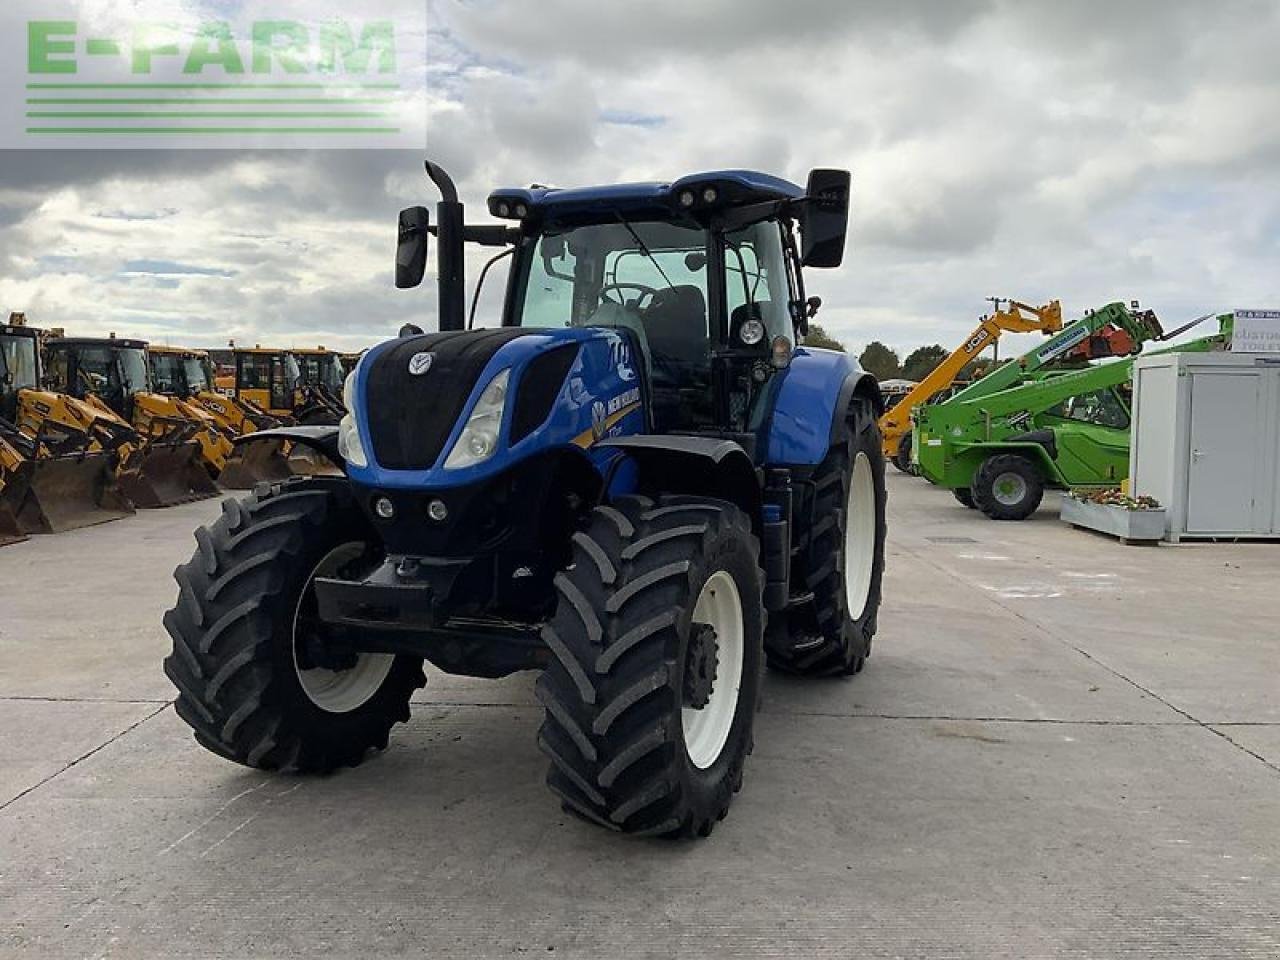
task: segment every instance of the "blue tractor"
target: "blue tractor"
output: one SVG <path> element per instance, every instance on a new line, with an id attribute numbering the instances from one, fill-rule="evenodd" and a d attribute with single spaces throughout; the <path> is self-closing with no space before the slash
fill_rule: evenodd
<path id="1" fill-rule="evenodd" d="M 449 175 L 429 162 L 426 171 L 442 195 L 434 224 L 423 206 L 400 214 L 397 287 L 416 287 L 424 276 L 429 236 L 438 240 L 438 333 L 412 326 L 366 353 L 344 385 L 347 414 L 337 426 L 285 428 L 273 435 L 323 453 L 339 470 L 259 487 L 195 534 L 199 550 L 176 574 L 180 595 L 164 621 L 174 645 L 164 669 L 178 690 L 177 710 L 206 748 L 234 762 L 265 769 L 324 771 L 358 763 L 408 717 L 411 694 L 425 683 L 424 660 L 449 673 L 488 677 L 535 669 L 544 716 L 537 741 L 550 760 L 548 783 L 567 808 L 601 825 L 633 834 L 708 835 L 740 788 L 766 662 L 779 670 L 813 677 L 858 674 L 868 655 L 879 609 L 885 535 L 884 468 L 876 420 L 884 410 L 877 382 L 846 354 L 796 345 L 821 301 L 805 295 L 804 268 L 837 268 L 846 242 L 850 181 L 846 171 L 815 170 L 806 188 L 760 173 L 731 169 L 671 181 L 577 189 L 499 189 L 487 201 L 496 224 L 468 226 Z M 466 244 L 492 246 L 511 259 L 502 314 L 481 330 L 469 321 L 463 271 Z"/>

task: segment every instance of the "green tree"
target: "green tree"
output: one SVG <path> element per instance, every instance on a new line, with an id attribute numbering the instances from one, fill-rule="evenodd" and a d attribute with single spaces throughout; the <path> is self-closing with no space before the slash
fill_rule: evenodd
<path id="1" fill-rule="evenodd" d="M 808 326 L 808 333 L 804 336 L 802 345 L 845 352 L 845 348 L 842 343 L 829 335 L 821 325 L 811 322 Z"/>
<path id="2" fill-rule="evenodd" d="M 861 366 L 880 380 L 892 379 L 901 376 L 900 360 L 898 354 L 893 350 L 879 341 L 871 341 L 863 351 L 859 358 Z"/>
<path id="3" fill-rule="evenodd" d="M 921 380 L 925 377 L 940 363 L 950 355 L 950 351 L 940 345 L 935 344 L 918 348 L 908 355 L 902 367 L 902 375 L 907 379 L 917 381 Z"/>

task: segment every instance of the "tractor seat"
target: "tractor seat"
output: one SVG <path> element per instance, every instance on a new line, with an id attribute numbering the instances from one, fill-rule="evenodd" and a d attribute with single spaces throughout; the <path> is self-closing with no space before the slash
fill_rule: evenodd
<path id="1" fill-rule="evenodd" d="M 642 316 L 654 366 L 670 372 L 676 382 L 684 380 L 681 369 L 690 366 L 704 367 L 708 364 L 709 348 L 706 301 L 702 291 L 694 285 L 681 285 L 658 291 Z"/>

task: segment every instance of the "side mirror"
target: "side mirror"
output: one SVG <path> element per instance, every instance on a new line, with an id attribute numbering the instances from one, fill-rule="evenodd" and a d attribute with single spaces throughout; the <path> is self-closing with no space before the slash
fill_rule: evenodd
<path id="1" fill-rule="evenodd" d="M 395 284 L 398 289 L 414 288 L 421 284 L 425 272 L 428 249 L 430 214 L 426 207 L 417 206 L 401 210 L 399 221 Z"/>
<path id="2" fill-rule="evenodd" d="M 815 169 L 810 173 L 800 220 L 802 239 L 802 264 L 807 267 L 822 268 L 835 268 L 842 264 L 848 226 L 851 185 L 851 173 L 843 170 Z"/>

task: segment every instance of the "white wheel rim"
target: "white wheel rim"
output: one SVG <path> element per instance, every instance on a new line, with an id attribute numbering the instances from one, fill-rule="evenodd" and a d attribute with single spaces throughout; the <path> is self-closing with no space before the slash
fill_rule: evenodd
<path id="1" fill-rule="evenodd" d="M 693 764 L 700 769 L 708 769 L 719 758 L 729 737 L 737 708 L 744 661 L 744 621 L 740 595 L 732 576 L 724 570 L 719 570 L 706 581 L 697 599 L 692 618 L 693 625 L 706 624 L 714 630 L 717 650 L 717 665 L 712 690 L 707 704 L 699 709 L 683 707 L 681 713 L 683 736 L 687 753 Z"/>
<path id="2" fill-rule="evenodd" d="M 353 668 L 336 671 L 318 667 L 304 669 L 298 661 L 298 627 L 304 603 L 315 579 L 332 573 L 364 551 L 364 545 L 360 543 L 349 543 L 338 547 L 326 554 L 310 573 L 295 609 L 291 642 L 294 667 L 302 690 L 315 706 L 324 711 L 337 714 L 348 713 L 358 709 L 369 701 L 378 691 L 389 674 L 394 661 L 394 654 L 360 653 Z"/>
<path id="3" fill-rule="evenodd" d="M 1015 506 L 1021 503 L 1027 495 L 1027 485 L 1025 479 L 1017 473 L 1008 472 L 998 476 L 993 483 L 993 495 L 998 502 L 1005 506 Z"/>
<path id="4" fill-rule="evenodd" d="M 861 451 L 856 454 L 850 481 L 845 516 L 844 564 L 846 605 L 850 619 L 857 620 L 862 616 L 868 602 L 875 556 L 876 526 L 876 499 L 874 479 L 869 458 Z"/>

